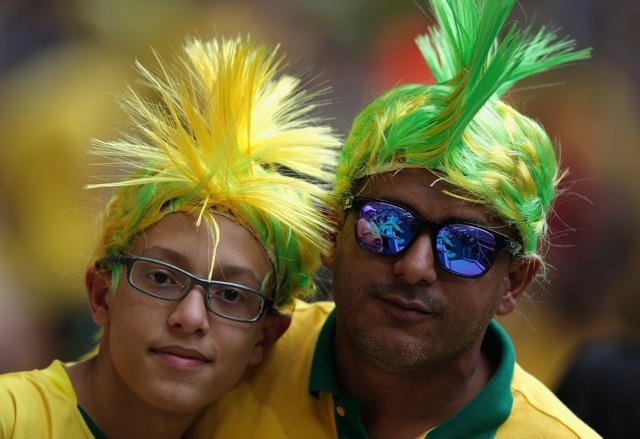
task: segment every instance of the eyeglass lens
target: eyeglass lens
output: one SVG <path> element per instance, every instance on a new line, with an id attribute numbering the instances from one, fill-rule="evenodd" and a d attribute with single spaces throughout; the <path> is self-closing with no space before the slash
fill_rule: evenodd
<path id="1" fill-rule="evenodd" d="M 421 228 L 419 219 L 415 217 L 413 213 L 399 206 L 379 201 L 368 200 L 362 202 L 357 212 L 355 229 L 358 244 L 364 249 L 377 254 L 388 255 L 396 255 L 404 251 L 416 238 Z M 437 232 L 435 238 L 435 251 L 439 265 L 446 270 L 458 275 L 466 277 L 477 277 L 489 270 L 496 256 L 498 249 L 496 238 L 488 231 L 472 225 L 454 223 L 442 225 L 434 224 L 428 227 Z"/>
<path id="2" fill-rule="evenodd" d="M 192 289 L 192 279 L 184 273 L 165 265 L 143 260 L 136 260 L 133 265 L 130 275 L 130 280 L 133 286 L 159 298 L 176 300 L 187 294 Z M 261 313 L 264 303 L 263 299 L 249 289 L 238 285 L 228 285 L 224 283 L 210 283 L 205 294 L 207 306 L 212 312 L 231 318 L 245 320 L 251 320 L 257 317 Z"/>

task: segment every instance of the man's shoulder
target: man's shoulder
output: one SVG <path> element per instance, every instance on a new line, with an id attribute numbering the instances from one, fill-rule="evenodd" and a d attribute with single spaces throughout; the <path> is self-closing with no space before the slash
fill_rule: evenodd
<path id="1" fill-rule="evenodd" d="M 297 299 L 295 300 L 295 310 L 293 313 L 293 322 L 306 326 L 322 326 L 328 315 L 332 312 L 335 306 L 334 302 L 330 301 L 307 302 Z"/>
<path id="2" fill-rule="evenodd" d="M 327 318 L 334 308 L 332 302 L 319 302 L 309 303 L 297 301 L 292 317 L 292 323 L 285 333 L 267 353 L 262 363 L 248 368 L 242 380 L 236 388 L 224 395 L 216 402 L 208 407 L 194 424 L 186 436 L 195 438 L 210 437 L 301 437 L 335 437 L 335 428 L 332 415 L 333 406 L 331 400 L 325 396 L 314 397 L 309 394 L 309 383 L 313 358 L 318 337 Z"/>
<path id="3" fill-rule="evenodd" d="M 308 357 L 309 365 L 311 360 L 317 339 L 320 332 L 325 323 L 328 316 L 334 308 L 333 302 L 326 301 L 309 303 L 301 300 L 296 300 L 295 309 L 292 314 L 292 319 L 291 324 L 287 330 L 283 335 L 275 344 L 267 355 L 266 363 L 269 364 L 282 362 L 290 362 L 293 355 L 297 358 L 304 352 Z M 259 368 L 264 369 L 266 365 L 262 364 Z"/>
<path id="4" fill-rule="evenodd" d="M 499 430 L 497 437 L 511 437 L 516 433 L 536 431 L 540 433 L 542 437 L 554 438 L 558 437 L 587 438 L 599 438 L 600 436 L 585 423 L 581 420 L 556 397 L 553 392 L 537 379 L 524 370 L 516 363 L 511 388 L 513 396 L 513 406 L 511 414 L 508 419 Z"/>

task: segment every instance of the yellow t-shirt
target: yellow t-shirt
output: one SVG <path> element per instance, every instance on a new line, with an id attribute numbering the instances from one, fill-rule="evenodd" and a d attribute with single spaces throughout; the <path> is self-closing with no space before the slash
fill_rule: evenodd
<path id="1" fill-rule="evenodd" d="M 55 360 L 50 366 L 42 370 L 34 370 L 26 372 L 19 372 L 0 375 L 0 437 L 4 439 L 14 438 L 18 439 L 73 438 L 95 438 L 79 410 L 76 395 L 62 362 Z"/>
<path id="2" fill-rule="evenodd" d="M 333 369 L 333 338 L 335 331 L 335 315 L 332 302 L 308 304 L 298 301 L 290 328 L 269 352 L 262 364 L 252 368 L 237 388 L 226 394 L 203 413 L 189 432 L 188 438 L 270 438 L 317 439 L 340 438 L 359 439 L 368 437 L 359 418 L 359 402 L 351 399 L 342 394 Z M 428 439 L 445 438 L 487 438 L 510 439 L 515 437 L 550 438 L 600 438 L 597 434 L 569 410 L 548 388 L 517 365 L 510 339 L 497 323 L 492 322 L 487 332 L 483 348 L 497 360 L 498 368 L 493 377 L 476 397 L 446 422 L 424 434 Z M 415 389 L 425 392 L 429 389 Z"/>

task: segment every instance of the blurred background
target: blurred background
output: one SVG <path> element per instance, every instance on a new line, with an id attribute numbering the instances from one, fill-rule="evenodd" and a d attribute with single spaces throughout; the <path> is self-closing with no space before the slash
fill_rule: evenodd
<path id="1" fill-rule="evenodd" d="M 309 69 L 333 86 L 332 103 L 322 110 L 344 137 L 355 114 L 382 90 L 404 82 L 426 82 L 432 79 L 412 40 L 427 27 L 429 19 L 412 0 L 1 0 L 0 5 L 0 372 L 45 367 L 54 357 L 71 360 L 91 347 L 94 331 L 85 297 L 83 274 L 88 264 L 104 193 L 81 189 L 104 172 L 85 151 L 90 138 L 114 139 L 126 120 L 112 96 L 128 82 L 135 86 L 134 60 L 153 65 L 152 46 L 166 59 L 189 36 L 251 34 L 271 44 L 279 43 L 296 66 Z M 535 286 L 517 313 L 500 320 L 514 338 L 519 363 L 554 389 L 577 350 L 586 341 L 618 334 L 637 336 L 640 329 L 638 210 L 640 203 L 640 99 L 640 2 L 633 0 L 520 0 L 512 16 L 538 26 L 550 22 L 577 40 L 579 47 L 593 47 L 593 60 L 544 74 L 520 84 L 508 99 L 522 112 L 540 120 L 561 147 L 561 157 L 570 172 L 552 222 L 552 238 L 547 257 L 553 268 L 548 282 Z"/>

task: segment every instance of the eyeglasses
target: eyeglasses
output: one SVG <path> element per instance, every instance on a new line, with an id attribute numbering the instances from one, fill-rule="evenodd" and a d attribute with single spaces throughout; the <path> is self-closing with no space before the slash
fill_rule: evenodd
<path id="1" fill-rule="evenodd" d="M 441 223 L 423 218 L 407 207 L 390 201 L 360 197 L 351 197 L 344 203 L 344 209 L 355 208 L 354 235 L 357 243 L 362 249 L 375 254 L 393 256 L 401 254 L 427 229 L 436 237 L 432 240 L 434 253 L 440 267 L 448 272 L 462 277 L 473 278 L 483 276 L 491 267 L 501 249 L 507 250 L 514 256 L 519 252 L 521 245 L 505 235 L 476 225 L 458 221 Z"/>
<path id="2" fill-rule="evenodd" d="M 228 282 L 202 279 L 197 277 L 186 271 L 165 262 L 138 256 L 114 256 L 100 259 L 95 264 L 97 268 L 109 264 L 123 264 L 127 269 L 127 280 L 132 287 L 145 294 L 165 301 L 180 302 L 197 284 L 203 288 L 205 305 L 208 311 L 218 316 L 234 321 L 251 323 L 259 320 L 265 311 L 274 306 L 274 300 L 259 291 L 237 284 Z"/>

